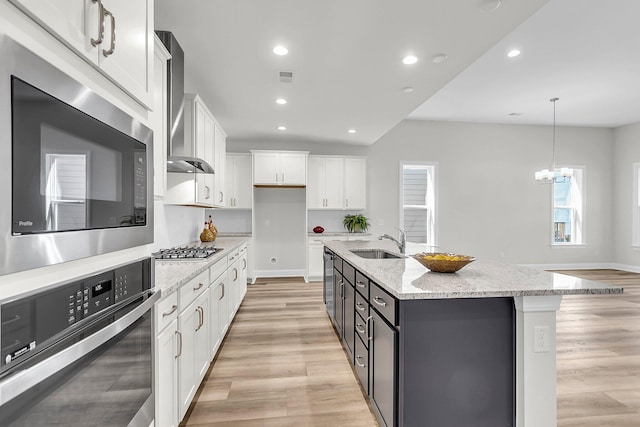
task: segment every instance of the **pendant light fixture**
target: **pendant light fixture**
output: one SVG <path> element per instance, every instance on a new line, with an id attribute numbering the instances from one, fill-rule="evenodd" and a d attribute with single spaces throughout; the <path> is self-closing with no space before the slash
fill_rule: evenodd
<path id="1" fill-rule="evenodd" d="M 573 170 L 566 167 L 560 169 L 559 175 L 556 175 L 555 160 L 555 145 L 556 123 L 556 102 L 560 99 L 555 97 L 550 99 L 554 106 L 553 111 L 553 133 L 552 156 L 552 164 L 550 169 L 545 169 L 535 172 L 535 180 L 544 183 L 561 183 L 570 181 L 570 180 L 573 175 Z"/>

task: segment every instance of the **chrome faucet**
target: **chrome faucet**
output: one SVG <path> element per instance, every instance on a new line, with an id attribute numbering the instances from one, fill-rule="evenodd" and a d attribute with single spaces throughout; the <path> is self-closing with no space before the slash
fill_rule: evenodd
<path id="1" fill-rule="evenodd" d="M 403 255 L 405 253 L 406 245 L 406 237 L 404 231 L 397 227 L 393 227 L 396 228 L 400 233 L 400 241 L 397 240 L 391 236 L 387 234 L 385 234 L 379 237 L 379 240 L 387 239 L 391 240 L 397 244 L 400 251 Z"/>

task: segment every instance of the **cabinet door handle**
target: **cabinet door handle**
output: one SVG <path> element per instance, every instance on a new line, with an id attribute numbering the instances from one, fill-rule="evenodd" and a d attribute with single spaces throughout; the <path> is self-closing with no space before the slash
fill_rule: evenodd
<path id="1" fill-rule="evenodd" d="M 192 289 L 195 291 L 196 291 L 200 289 L 204 286 L 203 283 L 198 283 L 200 284 L 196 287 Z"/>
<path id="2" fill-rule="evenodd" d="M 356 324 L 355 328 L 357 332 L 361 334 L 365 334 L 366 332 L 366 330 L 364 328 L 362 329 L 359 328 L 359 326 L 363 326 L 361 324 L 357 323 Z"/>
<path id="3" fill-rule="evenodd" d="M 207 186 L 205 186 L 206 196 L 205 194 L 205 199 L 209 199 L 210 197 L 210 188 Z"/>
<path id="4" fill-rule="evenodd" d="M 371 341 L 373 338 L 372 334 L 371 333 L 371 329 L 370 324 L 373 324 L 373 318 L 374 317 L 370 316 L 367 318 L 366 325 L 366 332 L 367 340 Z"/>
<path id="5" fill-rule="evenodd" d="M 366 287 L 364 283 L 365 282 L 360 281 L 356 281 L 356 286 L 361 288 L 365 288 Z"/>
<path id="6" fill-rule="evenodd" d="M 219 202 L 222 203 L 223 201 L 223 193 L 224 192 L 220 191 L 219 190 L 220 198 Z"/>
<path id="7" fill-rule="evenodd" d="M 198 311 L 199 323 L 195 330 L 196 332 L 200 330 L 203 325 L 204 321 L 204 316 L 202 307 L 198 306 L 196 309 L 197 313 Z"/>
<path id="8" fill-rule="evenodd" d="M 104 11 L 104 7 L 101 0 L 92 0 L 93 3 L 97 3 L 99 8 L 98 13 L 98 38 L 96 39 L 91 38 L 90 41 L 91 45 L 95 47 L 103 42 L 104 38 L 104 17 L 105 13 Z"/>
<path id="9" fill-rule="evenodd" d="M 375 303 L 379 305 L 379 306 L 386 307 L 387 305 L 387 303 L 381 298 L 377 296 L 376 295 L 373 299 Z"/>
<path id="10" fill-rule="evenodd" d="M 357 302 L 356 305 L 356 309 L 358 309 L 360 311 L 365 311 L 366 309 L 361 303 Z"/>
<path id="11" fill-rule="evenodd" d="M 363 359 L 363 357 L 359 355 L 356 355 L 356 364 L 361 367 L 366 367 L 366 364 L 363 364 L 358 361 L 361 359 Z"/>
<path id="12" fill-rule="evenodd" d="M 279 182 L 278 179 L 278 174 L 277 171 L 275 175 L 276 183 Z"/>
<path id="13" fill-rule="evenodd" d="M 176 359 L 182 355 L 182 350 L 183 344 L 182 335 L 180 331 L 175 331 L 175 333 L 179 338 L 179 350 L 177 354 L 175 356 Z"/>
<path id="14" fill-rule="evenodd" d="M 106 9 L 102 9 L 104 10 L 104 17 L 108 16 L 110 17 L 111 25 L 111 38 L 110 49 L 108 50 L 103 49 L 103 54 L 106 58 L 107 57 L 113 54 L 115 50 L 116 40 L 116 29 L 115 31 L 116 26 L 115 17 L 111 12 Z"/>
<path id="15" fill-rule="evenodd" d="M 170 315 L 174 313 L 177 309 L 177 305 L 172 305 L 171 311 L 163 313 L 163 315 L 161 316 L 165 317 Z"/>
<path id="16" fill-rule="evenodd" d="M 243 269 L 244 271 L 247 267 L 247 261 L 245 257 L 243 260 Z"/>
<path id="17" fill-rule="evenodd" d="M 282 176 L 282 181 L 284 184 L 285 180 L 285 175 L 283 171 Z"/>
<path id="18" fill-rule="evenodd" d="M 345 200 L 346 207 L 349 207 L 349 201 L 350 200 L 346 199 Z"/>
<path id="19" fill-rule="evenodd" d="M 224 298 L 225 294 L 225 287 L 224 283 L 221 283 L 221 286 L 222 290 L 221 295 L 219 299 L 220 300 L 222 300 Z"/>
<path id="20" fill-rule="evenodd" d="M 234 280 L 235 282 L 238 278 L 238 269 L 236 268 L 234 268 L 235 278 L 234 276 Z"/>

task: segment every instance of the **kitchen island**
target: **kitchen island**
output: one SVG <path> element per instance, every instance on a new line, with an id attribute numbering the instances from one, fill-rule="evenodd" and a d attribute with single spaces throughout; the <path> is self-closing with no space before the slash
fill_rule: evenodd
<path id="1" fill-rule="evenodd" d="M 392 243 L 378 241 L 364 242 L 326 241 L 325 247 L 333 264 L 332 268 L 325 267 L 325 303 L 344 348 L 381 424 L 389 426 L 485 426 L 556 427 L 556 386 L 555 317 L 563 296 L 569 294 L 604 294 L 621 293 L 623 289 L 595 282 L 518 266 L 477 260 L 453 275 L 431 272 L 411 257 L 379 259 L 364 258 L 350 251 L 356 249 L 398 251 Z"/>

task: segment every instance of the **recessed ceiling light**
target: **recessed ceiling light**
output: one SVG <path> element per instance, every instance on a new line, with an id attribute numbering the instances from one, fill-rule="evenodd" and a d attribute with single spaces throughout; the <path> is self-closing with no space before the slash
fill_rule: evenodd
<path id="1" fill-rule="evenodd" d="M 412 65 L 418 62 L 418 58 L 416 56 L 412 55 L 408 55 L 404 57 L 402 61 L 404 65 Z"/>
<path id="2" fill-rule="evenodd" d="M 288 54 L 288 49 L 285 47 L 281 45 L 280 45 L 273 47 L 273 53 L 280 56 L 283 56 Z"/>
<path id="3" fill-rule="evenodd" d="M 501 6 L 502 1 L 500 0 L 482 0 L 479 6 L 481 10 L 485 11 L 486 12 L 490 12 L 497 9 Z"/>
<path id="4" fill-rule="evenodd" d="M 276 128 L 280 131 L 285 131 L 287 129 L 286 126 L 279 126 Z"/>
<path id="5" fill-rule="evenodd" d="M 276 103 L 282 105 L 287 104 L 287 100 L 283 98 L 278 98 L 277 100 L 276 98 Z"/>
<path id="6" fill-rule="evenodd" d="M 349 129 L 347 132 L 351 134 L 355 134 L 356 132 L 356 130 L 354 129 Z"/>
<path id="7" fill-rule="evenodd" d="M 432 58 L 432 62 L 438 64 L 443 62 L 448 58 L 446 54 L 437 54 Z"/>
<path id="8" fill-rule="evenodd" d="M 414 92 L 414 88 L 412 87 L 406 87 L 402 88 L 402 90 L 404 93 L 410 93 Z"/>
<path id="9" fill-rule="evenodd" d="M 509 58 L 513 58 L 519 56 L 521 53 L 521 51 L 517 49 L 513 49 L 507 53 L 507 55 Z"/>

